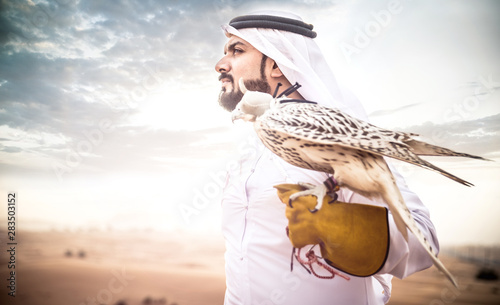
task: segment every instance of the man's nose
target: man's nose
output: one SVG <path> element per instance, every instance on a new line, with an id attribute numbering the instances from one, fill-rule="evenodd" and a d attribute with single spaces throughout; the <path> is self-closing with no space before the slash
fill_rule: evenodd
<path id="1" fill-rule="evenodd" d="M 223 72 L 229 72 L 230 68 L 230 66 L 228 62 L 225 57 L 223 57 L 217 62 L 215 66 L 215 70 L 220 73 Z"/>

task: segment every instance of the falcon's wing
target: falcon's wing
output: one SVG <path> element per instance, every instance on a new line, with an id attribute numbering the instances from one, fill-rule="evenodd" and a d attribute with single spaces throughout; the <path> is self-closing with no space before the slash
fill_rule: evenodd
<path id="1" fill-rule="evenodd" d="M 323 144 L 336 144 L 368 151 L 379 154 L 389 156 L 393 155 L 398 156 L 388 147 L 398 146 L 408 149 L 409 147 L 402 141 L 410 139 L 413 134 L 386 130 L 350 116 L 336 109 L 322 106 L 317 104 L 305 103 L 286 103 L 275 109 L 266 112 L 262 117 L 258 119 L 265 127 L 276 129 L 286 133 Z"/>
<path id="2" fill-rule="evenodd" d="M 451 179 L 468 186 L 473 185 L 445 171 L 422 159 L 412 152 L 412 148 L 404 142 L 412 139 L 413 134 L 393 131 L 381 128 L 350 116 L 336 109 L 326 107 L 316 104 L 298 102 L 281 104 L 276 108 L 268 111 L 257 119 L 258 128 L 272 130 L 319 144 L 332 145 L 338 145 L 370 152 L 376 154 L 393 158 L 435 171 Z"/>

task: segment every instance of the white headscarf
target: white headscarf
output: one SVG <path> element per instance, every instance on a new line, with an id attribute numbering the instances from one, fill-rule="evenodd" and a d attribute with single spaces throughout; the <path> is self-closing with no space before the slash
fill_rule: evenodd
<path id="1" fill-rule="evenodd" d="M 340 86 L 317 45 L 312 38 L 286 31 L 264 28 L 247 28 L 237 29 L 227 24 L 222 26 L 226 36 L 235 35 L 248 42 L 259 51 L 275 61 L 280 69 L 291 84 L 298 82 L 302 87 L 297 91 L 307 100 L 314 101 L 325 106 L 338 108 L 342 111 L 361 119 L 367 119 L 364 109 L 358 99 L 348 90 Z M 259 11 L 249 15 L 268 15 L 289 18 L 302 21 L 300 17 L 292 13 L 273 11 Z"/>

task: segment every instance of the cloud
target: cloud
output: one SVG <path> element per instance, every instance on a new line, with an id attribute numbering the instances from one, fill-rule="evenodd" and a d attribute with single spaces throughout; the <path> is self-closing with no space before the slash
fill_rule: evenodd
<path id="1" fill-rule="evenodd" d="M 17 153 L 22 151 L 23 150 L 17 147 L 7 146 L 5 146 L 0 144 L 0 151 L 3 151 L 7 153 Z"/>
<path id="2" fill-rule="evenodd" d="M 154 129 L 134 124 L 134 115 L 140 112 L 142 104 L 168 83 L 167 94 L 179 96 L 175 91 L 190 89 L 199 91 L 209 78 L 217 79 L 212 67 L 221 54 L 222 43 L 225 39 L 214 20 L 222 20 L 219 8 L 230 5 L 240 5 L 244 1 L 125 1 L 115 2 L 62 0 L 33 2 L 29 1 L 2 2 L 3 9 L 0 20 L 2 26 L 0 55 L 0 125 L 6 132 L 0 140 L 1 152 L 9 161 L 3 164 L 11 169 L 34 166 L 32 162 L 21 162 L 24 157 L 48 164 L 75 165 L 70 169 L 91 170 L 154 170 L 196 166 L 194 159 L 201 160 L 212 157 L 214 152 L 227 144 L 211 144 L 209 139 L 220 136 L 216 128 L 197 131 L 183 131 L 183 125 L 177 126 L 175 131 Z M 104 133 L 99 127 L 104 120 L 112 129 Z M 184 127 L 190 127 L 187 119 Z M 94 135 L 94 143 L 88 138 Z"/>
<path id="3" fill-rule="evenodd" d="M 500 138 L 500 114 L 496 114 L 490 116 L 472 120 L 447 122 L 440 124 L 429 122 L 419 125 L 410 126 L 399 130 L 414 133 L 421 135 L 421 139 L 430 143 L 452 149 L 461 152 L 479 155 L 488 158 L 488 156 L 493 157 L 500 157 L 500 141 L 497 140 Z"/>
<path id="4" fill-rule="evenodd" d="M 225 137 L 226 130 L 215 122 L 207 122 L 205 129 L 193 128 L 192 113 L 199 109 L 205 110 L 210 102 L 215 105 L 216 93 L 207 91 L 217 80 L 213 66 L 222 54 L 222 45 L 226 39 L 218 26 L 237 15 L 255 10 L 281 8 L 299 12 L 308 22 L 318 16 L 319 7 L 323 11 L 335 5 L 328 1 L 253 1 L 234 0 L 196 1 L 141 1 L 137 0 L 107 1 L 50 0 L 34 1 L 1 1 L 0 28 L 0 127 L 7 131 L 0 140 L 1 154 L 8 157 L 10 165 L 26 166 L 20 156 L 33 155 L 46 161 L 66 163 L 69 154 L 83 152 L 86 135 L 99 129 L 100 122 L 107 121 L 112 127 L 99 145 L 94 145 L 89 153 L 84 153 L 80 168 L 131 169 L 167 167 L 194 167 L 205 158 L 211 158 L 232 145 Z M 148 116 L 138 124 L 136 118 L 147 106 L 165 104 L 163 108 L 149 107 L 155 111 L 165 111 L 165 121 L 174 116 L 178 119 L 160 129 L 148 126 Z M 474 141 L 490 139 L 489 133 L 481 134 L 484 129 L 469 127 Z M 459 132 L 460 125 L 451 138 L 470 144 L 471 137 Z M 416 126 L 430 132 L 453 126 Z M 391 111 L 413 110 L 415 103 Z M 184 106 L 181 111 L 175 110 L 181 99 Z M 155 119 L 160 120 L 164 117 L 160 112 Z M 371 10 L 379 9 L 377 5 L 371 4 Z M 384 115 L 381 110 L 375 115 Z"/>
<path id="5" fill-rule="evenodd" d="M 19 159 L 30 160 L 16 165 L 9 162 L 0 165 L 4 172 L 22 170 L 49 172 L 57 176 L 65 177 L 75 173 L 81 174 L 118 172 L 137 172 L 160 173 L 191 172 L 195 174 L 213 162 L 233 149 L 234 145 L 231 138 L 227 136 L 228 130 L 221 128 L 210 128 L 202 130 L 192 131 L 178 130 L 180 131 L 156 130 L 146 127 L 116 126 L 103 131 L 97 128 L 86 130 L 82 130 L 80 134 L 66 141 L 48 141 L 42 136 L 24 139 L 25 145 L 22 149 L 11 145 L 12 141 L 5 138 L 0 140 L 6 145 L 0 144 L 0 156 L 12 160 L 12 154 L 16 153 Z"/>

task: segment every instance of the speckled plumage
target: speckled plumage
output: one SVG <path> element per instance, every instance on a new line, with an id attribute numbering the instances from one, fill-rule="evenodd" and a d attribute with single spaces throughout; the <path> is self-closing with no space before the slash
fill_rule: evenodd
<path id="1" fill-rule="evenodd" d="M 451 150 L 422 142 L 415 139 L 416 134 L 398 132 L 380 128 L 361 120 L 352 117 L 336 109 L 324 107 L 318 104 L 294 102 L 280 103 L 257 118 L 254 127 L 264 144 L 280 157 L 297 166 L 325 172 L 333 173 L 332 163 L 349 164 L 351 159 L 358 159 L 366 170 L 371 170 L 372 164 L 365 160 L 382 156 L 390 157 L 435 171 L 464 185 L 471 186 L 472 184 L 449 173 L 420 158 L 419 155 L 447 156 L 457 156 L 481 159 L 481 157 L 455 152 Z M 306 160 L 314 155 L 316 159 L 311 163 Z"/>
<path id="2" fill-rule="evenodd" d="M 455 152 L 448 149 L 428 144 L 414 139 L 414 134 L 386 130 L 350 116 L 336 109 L 325 107 L 317 104 L 291 100 L 275 99 L 270 95 L 254 95 L 249 90 L 245 95 L 235 111 L 251 120 L 255 120 L 254 127 L 263 144 L 281 158 L 295 166 L 332 174 L 337 181 L 340 187 L 346 187 L 368 198 L 380 198 L 387 203 L 399 230 L 408 241 L 407 228 L 413 233 L 432 258 L 435 264 L 449 279 L 456 287 L 456 282 L 437 256 L 431 245 L 418 227 L 405 203 L 394 178 L 383 157 L 390 157 L 435 171 L 462 184 L 469 186 L 473 185 L 449 173 L 420 158 L 418 155 L 457 156 L 481 159 L 481 157 Z"/>

